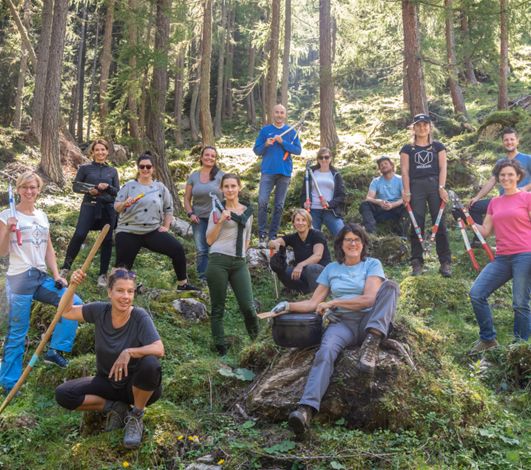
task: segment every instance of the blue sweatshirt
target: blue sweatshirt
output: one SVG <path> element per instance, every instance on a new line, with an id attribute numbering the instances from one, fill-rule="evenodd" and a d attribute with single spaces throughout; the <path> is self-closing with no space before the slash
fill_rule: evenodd
<path id="1" fill-rule="evenodd" d="M 291 130 L 282 137 L 283 142 L 281 145 L 277 142 L 266 148 L 266 140 L 281 134 L 290 127 L 286 124 L 279 128 L 271 124 L 262 128 L 256 140 L 253 150 L 255 154 L 262 157 L 261 170 L 262 174 L 279 174 L 287 176 L 291 176 L 293 166 L 291 154 L 300 155 L 302 151 L 300 140 L 295 130 Z M 288 151 L 288 157 L 284 160 L 284 153 Z"/>

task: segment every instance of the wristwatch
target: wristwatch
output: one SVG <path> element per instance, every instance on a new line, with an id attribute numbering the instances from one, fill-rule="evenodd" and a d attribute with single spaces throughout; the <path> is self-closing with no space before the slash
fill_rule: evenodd
<path id="1" fill-rule="evenodd" d="M 439 189 L 445 189 L 445 186 L 441 185 L 439 185 Z"/>

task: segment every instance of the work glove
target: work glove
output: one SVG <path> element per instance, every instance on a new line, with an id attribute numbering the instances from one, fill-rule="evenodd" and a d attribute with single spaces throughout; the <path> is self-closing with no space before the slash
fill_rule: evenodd
<path id="1" fill-rule="evenodd" d="M 453 217 L 457 222 L 459 219 L 466 220 L 465 214 L 464 213 L 462 209 L 455 207 L 453 207 L 451 212 Z"/>
<path id="2" fill-rule="evenodd" d="M 281 301 L 271 309 L 272 314 L 273 313 L 288 312 L 289 310 L 289 302 L 287 301 Z"/>

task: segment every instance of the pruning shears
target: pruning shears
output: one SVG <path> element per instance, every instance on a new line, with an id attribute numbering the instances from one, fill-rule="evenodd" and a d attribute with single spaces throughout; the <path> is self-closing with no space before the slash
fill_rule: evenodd
<path id="1" fill-rule="evenodd" d="M 15 219 L 17 218 L 16 211 L 16 207 L 14 195 L 11 183 L 8 183 L 8 196 L 9 200 L 10 216 Z M 10 231 L 16 233 L 17 245 L 22 247 L 22 235 L 19 224 L 17 219 L 17 223 L 10 226 Z"/>
<path id="2" fill-rule="evenodd" d="M 216 225 L 218 223 L 220 219 L 217 212 L 219 211 L 221 214 L 225 209 L 222 203 L 216 194 L 209 192 L 209 196 L 211 197 L 212 205 L 212 210 L 213 220 Z"/>

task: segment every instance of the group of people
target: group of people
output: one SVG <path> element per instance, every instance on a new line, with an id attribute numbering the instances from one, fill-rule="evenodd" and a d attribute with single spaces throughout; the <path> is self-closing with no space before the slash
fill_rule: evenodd
<path id="1" fill-rule="evenodd" d="M 76 230 L 69 245 L 62 269 L 58 269 L 46 214 L 34 206 L 43 184 L 36 172 L 25 172 L 16 179 L 16 191 L 19 197 L 15 217 L 8 209 L 0 213 L 0 255 L 9 255 L 6 289 L 9 305 L 8 327 L 0 370 L 0 387 L 9 392 L 20 376 L 32 301 L 36 300 L 57 305 L 67 285 L 66 277 L 89 231 L 100 230 L 106 223 L 112 227 L 102 246 L 98 284 L 107 288 L 108 301 L 84 304 L 77 295 L 67 307 L 53 335 L 45 360 L 63 367 L 68 364 L 62 353 L 71 351 L 78 322 L 95 323 L 97 375 L 69 381 L 56 388 L 57 403 L 70 410 L 98 410 L 107 414 L 106 430 L 125 427 L 124 445 L 132 449 L 141 443 L 143 409 L 161 396 L 160 358 L 164 355 L 164 346 L 149 313 L 133 304 L 138 281 L 132 267 L 141 247 L 170 257 L 180 290 L 196 290 L 188 281 L 184 248 L 169 231 L 173 218 L 173 200 L 167 187 L 155 178 L 155 158 L 144 152 L 137 160 L 137 177 L 120 187 L 117 171 L 107 164 L 108 143 L 99 139 L 90 146 L 91 163 L 80 167 L 73 186 L 75 191 L 84 194 Z M 404 205 L 410 205 L 420 228 L 424 232 L 426 206 L 435 220 L 441 201 L 449 200 L 446 189 L 447 165 L 445 146 L 432 139 L 432 125 L 429 115 L 416 115 L 412 125 L 412 141 L 400 150 L 402 177 L 396 175 L 393 162 L 388 156 L 376 161 L 381 175 L 373 180 L 361 208 L 364 226 L 343 220 L 345 212 L 345 185 L 328 148 L 318 150 L 316 165 L 307 169 L 308 187 L 291 219 L 295 233 L 277 236 L 292 169 L 292 155 L 300 154 L 301 147 L 296 129 L 286 126 L 286 108 L 276 105 L 273 123 L 261 129 L 254 150 L 262 159 L 258 214 L 259 246 L 274 251 L 270 265 L 287 289 L 312 296 L 299 302 L 280 301 L 272 312 L 316 312 L 329 320 L 298 408 L 289 415 L 289 424 L 297 434 L 305 433 L 328 387 L 335 360 L 346 346 L 361 345 L 359 371 L 371 375 L 376 365 L 379 345 L 389 332 L 398 300 L 398 284 L 386 278 L 381 261 L 368 256 L 368 236 L 380 221 L 398 222 L 404 215 Z M 219 169 L 217 149 L 208 145 L 201 150 L 199 169 L 191 173 L 185 185 L 184 206 L 194 232 L 198 278 L 208 284 L 211 303 L 211 328 L 215 350 L 222 356 L 228 352 L 223 322 L 228 285 L 232 287 L 250 339 L 256 338 L 259 328 L 246 254 L 252 238 L 253 208 L 239 197 L 243 186 L 239 176 Z M 480 339 L 472 351 L 478 353 L 497 345 L 488 296 L 513 278 L 514 337 L 528 341 L 531 319 L 529 304 L 531 287 L 531 157 L 517 152 L 517 133 L 511 129 L 502 134 L 507 156 L 496 164 L 493 177 L 470 203 L 480 213 L 481 200 L 497 181 L 504 192 L 489 202 L 479 231 L 485 236 L 495 232 L 497 251 L 495 260 L 486 266 L 475 281 L 469 296 L 480 327 Z M 451 258 L 447 232 L 442 220 L 436 238 L 441 275 L 449 277 Z M 422 273 L 423 247 L 412 229 L 412 275 Z M 326 237 L 320 230 L 323 223 L 334 238 L 332 261 Z M 87 275 L 79 270 L 73 272 L 69 281 L 79 286 Z M 111 258 L 113 229 L 115 233 L 116 256 L 115 267 L 108 273 Z M 271 224 L 267 224 L 268 201 L 275 190 Z M 295 263 L 290 267 L 286 260 L 286 247 L 293 248 Z M 22 235 L 20 244 L 13 230 L 19 230 Z"/>

